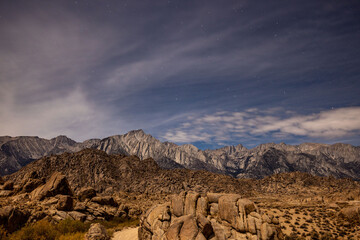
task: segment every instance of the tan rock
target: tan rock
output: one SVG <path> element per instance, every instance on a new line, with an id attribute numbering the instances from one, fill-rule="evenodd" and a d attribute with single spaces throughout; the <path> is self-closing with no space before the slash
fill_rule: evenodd
<path id="1" fill-rule="evenodd" d="M 54 196 L 58 194 L 67 195 L 73 195 L 72 191 L 67 180 L 65 176 L 58 172 L 55 172 L 45 184 L 39 187 L 32 191 L 30 195 L 31 199 L 39 200 L 43 200 L 44 198 Z"/>
<path id="2" fill-rule="evenodd" d="M 203 214 L 201 215 L 207 216 L 208 214 L 209 205 L 208 202 L 208 198 L 206 197 L 199 197 L 197 201 L 196 208 L 196 215 Z"/>
<path id="3" fill-rule="evenodd" d="M 0 190 L 0 197 L 7 197 L 12 195 L 13 193 L 13 191 L 11 190 Z"/>
<path id="4" fill-rule="evenodd" d="M 356 222 L 360 223 L 360 206 L 353 206 L 351 207 L 347 207 L 340 210 L 339 216 L 342 217 L 351 222 Z"/>
<path id="5" fill-rule="evenodd" d="M 184 215 L 190 215 L 188 214 L 195 215 L 196 213 L 196 206 L 197 200 L 199 197 L 199 193 L 193 192 L 188 192 L 185 199 L 184 211 Z"/>
<path id="6" fill-rule="evenodd" d="M 204 215 L 200 214 L 198 214 L 197 217 L 197 222 L 201 232 L 204 236 L 205 238 L 209 238 L 210 236 L 214 234 L 214 233 L 210 220 L 205 217 Z"/>
<path id="7" fill-rule="evenodd" d="M 222 225 L 218 223 L 215 219 L 211 219 L 211 224 L 214 231 L 214 234 L 217 240 L 225 240 L 226 238 L 225 231 Z"/>
<path id="8" fill-rule="evenodd" d="M 217 216 L 218 212 L 219 208 L 218 210 L 218 204 L 216 203 L 211 203 L 210 206 L 210 215 L 213 216 Z"/>
<path id="9" fill-rule="evenodd" d="M 253 216 L 249 215 L 247 218 L 248 227 L 248 231 L 252 234 L 257 234 L 256 227 L 255 218 Z"/>
<path id="10" fill-rule="evenodd" d="M 261 230 L 261 238 L 262 240 L 266 240 L 271 239 L 271 238 L 274 234 L 275 232 L 271 226 L 267 223 L 266 222 L 262 224 L 261 227 L 260 232 Z"/>
<path id="11" fill-rule="evenodd" d="M 69 214 L 68 215 L 73 219 L 79 221 L 83 221 L 81 222 L 85 221 L 87 216 L 84 214 L 76 211 L 72 211 L 67 213 Z"/>
<path id="12" fill-rule="evenodd" d="M 222 193 L 207 193 L 207 195 L 209 203 L 218 203 L 219 198 L 225 194 Z"/>
<path id="13" fill-rule="evenodd" d="M 59 200 L 58 201 L 55 207 L 56 209 L 66 211 L 71 211 L 73 208 L 73 200 L 71 196 L 65 195 L 58 195 L 55 197 Z"/>
<path id="14" fill-rule="evenodd" d="M 246 215 L 250 214 L 252 212 L 256 211 L 256 207 L 254 203 L 248 199 L 239 199 L 237 202 L 238 208 L 240 213 L 244 213 Z"/>
<path id="15" fill-rule="evenodd" d="M 239 216 L 236 216 L 235 221 L 236 221 L 236 225 L 233 227 L 237 230 L 242 233 L 245 233 L 247 228 L 247 224 L 246 220 L 245 222 L 246 218 L 243 213 L 240 213 Z"/>
<path id="16" fill-rule="evenodd" d="M 274 217 L 272 220 L 272 223 L 276 225 L 280 224 L 279 223 L 279 218 L 278 217 Z"/>
<path id="17" fill-rule="evenodd" d="M 255 226 L 257 230 L 260 230 L 261 228 L 262 223 L 262 219 L 260 218 L 261 219 L 254 217 L 255 219 Z"/>
<path id="18" fill-rule="evenodd" d="M 24 185 L 22 188 L 24 192 L 30 193 L 32 191 L 44 183 L 43 182 L 41 179 L 36 179 L 30 178 Z"/>
<path id="19" fill-rule="evenodd" d="M 238 215 L 238 211 L 237 202 L 241 197 L 240 195 L 234 194 L 228 194 L 219 198 L 219 204 L 218 202 L 219 210 L 219 215 L 221 219 L 226 221 L 229 222 L 234 228 L 236 225 L 236 218 Z"/>
<path id="20" fill-rule="evenodd" d="M 195 218 L 191 215 L 186 219 L 185 219 L 182 228 L 181 226 L 180 235 L 179 233 L 180 240 L 194 240 L 196 237 L 199 231 L 198 227 L 197 226 Z"/>
<path id="21" fill-rule="evenodd" d="M 96 190 L 94 188 L 90 187 L 84 187 L 86 188 L 81 188 L 77 194 L 78 199 L 81 201 L 85 201 L 86 199 L 90 199 L 96 196 Z"/>
<path id="22" fill-rule="evenodd" d="M 85 240 L 110 240 L 110 238 L 106 231 L 106 229 L 101 224 L 97 223 L 93 224 L 91 224 L 90 228 L 86 234 L 85 236 Z"/>
<path id="23" fill-rule="evenodd" d="M 152 240 L 152 234 L 148 229 L 140 227 L 138 231 L 138 239 L 143 240 Z"/>
<path id="24" fill-rule="evenodd" d="M 20 228 L 25 224 L 29 216 L 28 213 L 18 209 L 18 208 L 11 206 L 6 206 L 1 208 L 0 209 L 0 225 L 3 225 L 8 232 L 11 233 Z"/>
<path id="25" fill-rule="evenodd" d="M 184 215 L 184 209 L 185 193 L 183 192 L 178 195 L 173 195 L 171 201 L 171 206 L 172 212 L 175 216 L 179 217 L 183 215 Z"/>
<path id="26" fill-rule="evenodd" d="M 113 198 L 114 197 L 108 196 L 99 196 L 97 197 L 93 197 L 91 200 L 91 202 L 94 202 L 101 205 L 107 205 L 117 207 L 118 205 Z"/>
<path id="27" fill-rule="evenodd" d="M 246 234 L 237 232 L 238 231 L 232 230 L 231 231 L 232 235 L 230 239 L 235 240 L 247 240 Z"/>
<path id="28" fill-rule="evenodd" d="M 157 205 L 149 209 L 145 215 L 144 225 L 150 230 L 156 229 L 155 228 L 156 226 L 161 227 L 167 227 L 162 225 L 160 226 L 157 225 L 160 223 L 156 224 L 161 219 L 170 219 L 170 204 L 168 203 L 166 203 L 164 204 Z"/>
<path id="29" fill-rule="evenodd" d="M 207 238 L 200 232 L 199 232 L 195 239 L 196 240 L 207 240 Z"/>
<path id="30" fill-rule="evenodd" d="M 184 221 L 178 221 L 176 222 L 171 225 L 170 226 L 166 234 L 167 239 L 170 240 L 178 240 L 180 239 L 179 234 L 180 234 L 180 230 L 184 223 Z"/>
<path id="31" fill-rule="evenodd" d="M 86 204 L 82 202 L 76 202 L 75 207 L 74 205 L 74 209 L 75 211 L 79 211 L 81 212 L 86 210 Z"/>

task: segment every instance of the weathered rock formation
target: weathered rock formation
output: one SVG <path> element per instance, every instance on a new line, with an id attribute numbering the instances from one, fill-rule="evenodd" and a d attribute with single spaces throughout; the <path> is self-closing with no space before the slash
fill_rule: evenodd
<path id="1" fill-rule="evenodd" d="M 236 194 L 207 193 L 205 196 L 195 192 L 184 192 L 173 196 L 171 201 L 163 204 L 154 206 L 147 211 L 141 218 L 139 232 L 138 231 L 139 240 L 197 240 L 216 239 L 220 240 L 224 239 L 257 239 L 261 240 L 274 239 L 282 239 L 282 233 L 279 226 L 279 220 L 270 215 L 261 213 L 253 202 Z"/>

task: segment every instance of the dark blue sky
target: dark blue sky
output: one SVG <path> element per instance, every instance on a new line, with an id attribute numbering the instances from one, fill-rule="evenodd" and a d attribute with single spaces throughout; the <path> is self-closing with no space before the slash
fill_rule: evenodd
<path id="1" fill-rule="evenodd" d="M 0 135 L 36 135 L 48 138 L 64 134 L 78 141 L 124 133 L 133 129 L 142 129 L 163 141 L 171 141 L 177 143 L 192 143 L 201 148 L 215 148 L 225 145 L 240 143 L 248 147 L 267 142 L 281 142 L 295 144 L 307 141 L 329 143 L 342 142 L 360 145 L 360 1 L 117 1 L 29 1 L 5 0 L 0 2 Z"/>

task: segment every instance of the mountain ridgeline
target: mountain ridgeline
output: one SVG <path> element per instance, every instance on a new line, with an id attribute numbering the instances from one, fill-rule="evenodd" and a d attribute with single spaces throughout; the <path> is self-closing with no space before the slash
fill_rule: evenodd
<path id="1" fill-rule="evenodd" d="M 0 137 L 0 175 L 6 175 L 12 173 L 31 162 L 42 157 L 67 152 L 76 152 L 88 148 L 102 150 L 109 154 L 137 155 L 141 160 L 153 158 L 159 166 L 166 169 L 183 168 L 198 170 L 202 169 L 213 172 L 226 174 L 238 178 L 260 178 L 277 173 L 298 171 L 320 176 L 332 176 L 340 178 L 348 177 L 360 181 L 360 147 L 340 143 L 331 145 L 326 144 L 308 143 L 297 145 L 276 144 L 272 143 L 262 144 L 252 149 L 248 149 L 241 145 L 224 147 L 219 149 L 202 151 L 190 144 L 178 145 L 168 142 L 162 142 L 140 130 L 135 130 L 123 135 L 117 135 L 101 139 L 92 139 L 78 143 L 64 136 L 60 136 L 49 140 L 36 137 Z"/>

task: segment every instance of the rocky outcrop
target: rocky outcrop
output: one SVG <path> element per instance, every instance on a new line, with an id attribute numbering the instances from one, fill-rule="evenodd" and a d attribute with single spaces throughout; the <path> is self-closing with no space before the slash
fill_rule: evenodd
<path id="1" fill-rule="evenodd" d="M 105 228 L 101 224 L 97 223 L 93 224 L 91 224 L 90 228 L 86 234 L 85 236 L 85 240 L 110 240 L 110 238 Z"/>
<path id="2" fill-rule="evenodd" d="M 58 172 L 55 172 L 45 184 L 37 188 L 31 192 L 30 197 L 35 200 L 42 200 L 47 197 L 50 197 L 55 196 L 59 194 L 64 195 L 73 195 L 72 191 L 67 180 L 65 176 Z"/>
<path id="3" fill-rule="evenodd" d="M 9 174 L 18 170 L 23 166 L 41 157 L 66 152 L 75 152 L 85 148 L 92 148 L 102 150 L 109 154 L 137 155 L 141 161 L 152 157 L 163 169 L 176 169 L 180 168 L 197 169 L 202 169 L 218 173 L 223 173 L 238 178 L 262 178 L 276 173 L 299 171 L 321 176 L 334 176 L 340 178 L 352 178 L 360 181 L 360 147 L 340 143 L 331 145 L 324 144 L 306 143 L 298 145 L 274 144 L 275 143 L 262 144 L 252 149 L 248 149 L 241 145 L 224 147 L 219 149 L 203 151 L 190 144 L 180 145 L 167 142 L 162 142 L 140 130 L 135 130 L 123 135 L 117 135 L 105 138 L 101 140 L 97 139 L 88 140 L 82 143 L 78 143 L 64 136 L 48 140 L 35 137 L 0 137 L 0 175 Z"/>
<path id="4" fill-rule="evenodd" d="M 279 224 L 279 220 L 270 215 L 265 214 L 260 212 L 256 205 L 251 201 L 236 194 L 217 194 L 209 193 L 202 196 L 198 193 L 194 192 L 188 192 L 173 196 L 171 202 L 153 206 L 141 218 L 138 236 L 140 240 L 189 240 L 212 239 L 257 239 L 261 240 L 274 239 L 282 239 L 283 237 Z M 211 208 L 215 208 L 219 211 L 211 211 Z"/>

